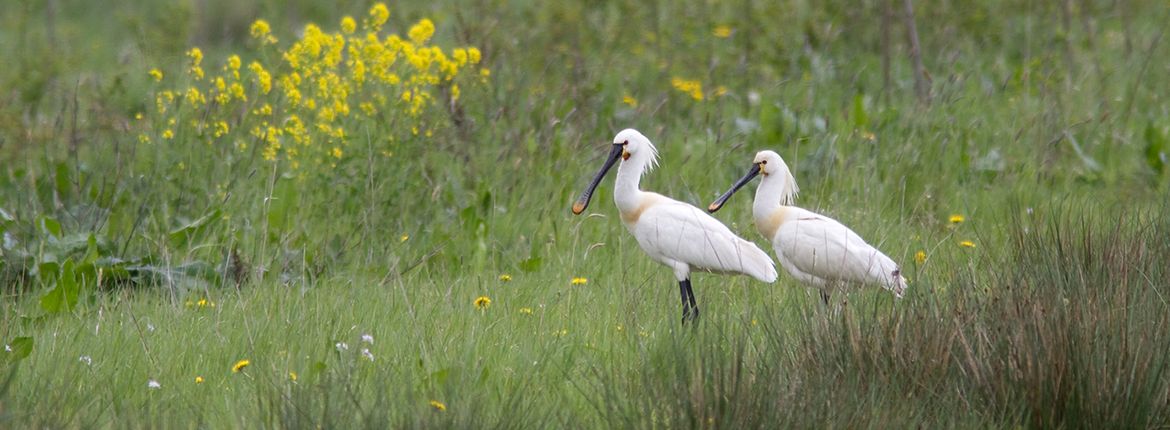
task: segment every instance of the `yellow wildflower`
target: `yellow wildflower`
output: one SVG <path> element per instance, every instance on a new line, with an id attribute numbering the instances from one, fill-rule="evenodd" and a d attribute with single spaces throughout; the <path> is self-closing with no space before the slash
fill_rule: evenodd
<path id="1" fill-rule="evenodd" d="M 367 26 L 370 31 L 375 32 L 379 31 L 382 25 L 388 20 L 390 13 L 385 4 L 381 3 L 376 3 L 369 11 L 369 18 Z"/>
<path id="2" fill-rule="evenodd" d="M 268 94 L 271 89 L 272 83 L 272 79 L 270 75 L 259 62 L 253 61 L 249 66 L 249 70 L 253 73 L 260 88 L 262 94 Z"/>
<path id="3" fill-rule="evenodd" d="M 233 71 L 238 71 L 240 68 L 242 63 L 239 56 L 234 54 L 229 57 L 227 63 L 228 70 Z"/>
<path id="4" fill-rule="evenodd" d="M 289 374 L 289 379 L 294 382 L 295 382 L 298 380 L 298 376 L 296 372 L 290 371 Z"/>
<path id="5" fill-rule="evenodd" d="M 162 80 L 164 76 L 162 71 L 157 68 L 152 68 L 148 73 L 150 77 L 154 79 L 157 83 L 158 82 Z"/>
<path id="6" fill-rule="evenodd" d="M 501 274 L 498 279 L 503 282 L 509 282 L 512 280 L 512 276 L 509 274 Z"/>
<path id="7" fill-rule="evenodd" d="M 716 87 L 714 94 L 717 97 L 721 97 L 723 96 L 729 91 L 727 87 L 721 85 Z"/>
<path id="8" fill-rule="evenodd" d="M 473 303 L 476 309 L 481 310 L 488 308 L 491 304 L 491 299 L 486 296 L 481 296 L 476 299 Z"/>
<path id="9" fill-rule="evenodd" d="M 342 33 L 348 35 L 354 33 L 356 29 L 356 23 L 354 19 L 350 16 L 346 16 L 341 19 L 340 25 Z"/>
<path id="10" fill-rule="evenodd" d="M 522 314 L 528 315 L 532 315 L 533 313 L 533 309 L 529 307 L 523 307 L 518 311 Z"/>
<path id="11" fill-rule="evenodd" d="M 233 373 L 238 373 L 250 365 L 250 360 L 246 359 L 242 359 L 244 360 L 240 360 L 233 365 L 232 370 Z"/>
<path id="12" fill-rule="evenodd" d="M 638 105 L 638 101 L 632 96 L 627 94 L 623 96 L 622 100 L 623 102 L 631 107 L 637 107 Z"/>
<path id="13" fill-rule="evenodd" d="M 472 64 L 478 64 L 481 60 L 482 55 L 478 48 L 474 47 L 468 47 L 467 49 L 468 61 Z"/>
<path id="14" fill-rule="evenodd" d="M 187 56 L 191 59 L 189 73 L 197 80 L 204 78 L 204 73 L 201 64 L 203 58 L 203 54 L 200 48 L 194 47 L 187 52 Z"/>
<path id="15" fill-rule="evenodd" d="M 338 158 L 338 159 L 342 158 L 343 153 L 341 149 L 337 147 L 334 147 L 331 152 L 331 154 L 334 158 Z"/>
<path id="16" fill-rule="evenodd" d="M 679 91 L 685 93 L 696 101 L 702 101 L 704 97 L 702 91 L 702 83 L 696 80 L 688 80 L 674 76 L 671 81 L 672 86 Z"/>
<path id="17" fill-rule="evenodd" d="M 422 18 L 418 23 L 411 27 L 408 33 L 409 38 L 415 43 L 420 45 L 423 44 L 433 36 L 435 28 L 433 22 L 426 18 Z"/>
<path id="18" fill-rule="evenodd" d="M 925 252 L 920 250 L 914 255 L 914 259 L 916 263 L 920 265 L 924 264 L 927 258 L 927 256 Z"/>
<path id="19" fill-rule="evenodd" d="M 169 140 L 174 138 L 174 133 L 171 129 L 167 129 L 163 131 L 162 135 L 163 139 Z"/>
<path id="20" fill-rule="evenodd" d="M 198 107 L 202 105 L 206 104 L 206 100 L 203 94 L 195 87 L 193 86 L 188 88 L 185 94 L 185 100 L 189 102 L 192 107 Z"/>
<path id="21" fill-rule="evenodd" d="M 976 247 L 976 244 L 972 241 L 968 240 L 964 240 L 958 244 L 962 247 L 972 248 Z"/>
<path id="22" fill-rule="evenodd" d="M 571 281 L 572 286 L 573 285 L 583 285 L 587 284 L 588 280 L 587 278 L 581 277 L 573 277 Z"/>
<path id="23" fill-rule="evenodd" d="M 435 400 L 430 400 L 429 405 L 437 411 L 441 412 L 446 410 L 446 405 L 442 402 Z"/>
<path id="24" fill-rule="evenodd" d="M 729 38 L 732 33 L 732 28 L 727 25 L 717 25 L 713 30 L 713 35 L 718 38 Z"/>
<path id="25" fill-rule="evenodd" d="M 271 44 L 275 44 L 278 40 L 270 34 L 271 30 L 269 23 L 266 20 L 258 19 L 250 26 L 250 35 L 254 38 L 260 40 L 262 44 L 266 45 Z"/>
<path id="26" fill-rule="evenodd" d="M 195 383 L 197 384 L 201 384 L 204 382 L 204 378 L 200 376 L 196 376 L 194 380 Z"/>
<path id="27" fill-rule="evenodd" d="M 214 126 L 214 131 L 213 133 L 214 137 L 221 137 L 227 134 L 230 130 L 228 124 L 224 121 L 217 121 Z"/>
<path id="28" fill-rule="evenodd" d="M 950 216 L 949 221 L 952 224 L 957 224 L 961 223 L 965 221 L 965 217 L 963 215 L 955 214 Z"/>
<path id="29" fill-rule="evenodd" d="M 400 238 L 400 242 L 404 242 L 408 240 L 409 239 L 409 235 L 407 234 L 402 234 Z"/>

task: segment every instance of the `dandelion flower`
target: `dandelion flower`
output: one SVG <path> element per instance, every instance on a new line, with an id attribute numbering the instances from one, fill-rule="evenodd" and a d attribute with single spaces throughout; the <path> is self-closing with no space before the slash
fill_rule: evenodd
<path id="1" fill-rule="evenodd" d="M 697 80 L 688 80 L 674 76 L 671 81 L 672 86 L 677 90 L 686 94 L 696 101 L 702 101 L 704 97 L 703 95 L 701 82 Z"/>
<path id="2" fill-rule="evenodd" d="M 150 389 L 159 389 L 161 388 L 161 384 L 155 380 L 151 378 L 148 382 L 147 387 Z"/>
<path id="3" fill-rule="evenodd" d="M 920 250 L 914 255 L 914 260 L 917 264 L 921 265 L 925 262 L 927 257 L 925 252 Z"/>
<path id="4" fill-rule="evenodd" d="M 233 373 L 238 373 L 250 365 L 250 360 L 246 359 L 242 359 L 244 360 L 240 360 L 233 365 L 232 370 Z"/>
<path id="5" fill-rule="evenodd" d="M 429 405 L 437 411 L 445 411 L 446 409 L 446 405 L 442 402 L 435 400 L 430 400 Z"/>
<path id="6" fill-rule="evenodd" d="M 712 34 L 716 37 L 725 39 L 730 37 L 732 33 L 732 28 L 727 25 L 717 25 L 713 30 Z"/>
<path id="7" fill-rule="evenodd" d="M 201 384 L 204 382 L 204 378 L 201 376 L 196 376 L 194 380 L 195 383 L 197 384 Z"/>
<path id="8" fill-rule="evenodd" d="M 959 243 L 960 247 L 972 248 L 976 247 L 976 244 L 972 241 L 968 240 L 964 240 Z"/>
<path id="9" fill-rule="evenodd" d="M 588 279 L 583 277 L 573 277 L 571 281 L 572 286 L 573 285 L 584 285 L 588 283 Z"/>
<path id="10" fill-rule="evenodd" d="M 958 214 L 954 214 L 949 217 L 949 222 L 952 224 L 959 224 L 965 221 L 965 217 L 962 215 Z"/>
<path id="11" fill-rule="evenodd" d="M 476 309 L 481 310 L 488 308 L 491 304 L 491 299 L 486 296 L 479 296 L 473 303 Z"/>
<path id="12" fill-rule="evenodd" d="M 509 282 L 512 280 L 512 276 L 509 274 L 501 274 L 498 279 L 503 282 Z"/>

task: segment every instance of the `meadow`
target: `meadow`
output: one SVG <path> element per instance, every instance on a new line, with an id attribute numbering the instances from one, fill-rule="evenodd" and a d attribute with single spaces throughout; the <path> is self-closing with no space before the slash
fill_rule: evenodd
<path id="1" fill-rule="evenodd" d="M 904 1 L 651 2 L 474 2 L 142 1 L 18 0 L 0 15 L 0 251 L 0 428 L 416 428 L 808 428 L 1163 428 L 1170 425 L 1170 54 L 1164 35 L 1170 14 L 1164 2 L 1033 1 L 915 2 L 912 38 Z M 693 327 L 680 325 L 677 286 L 670 271 L 647 258 L 617 218 L 610 174 L 585 215 L 573 216 L 569 207 L 601 163 L 616 132 L 637 127 L 658 146 L 660 166 L 642 180 L 643 187 L 704 208 L 746 171 L 756 150 L 773 149 L 787 159 L 802 190 L 796 204 L 837 218 L 898 262 L 911 282 L 903 300 L 875 287 L 850 291 L 836 309 L 782 271 L 776 284 L 711 274 L 692 275 L 703 317 Z M 715 215 L 735 232 L 772 252 L 751 223 L 751 191 L 743 190 Z"/>

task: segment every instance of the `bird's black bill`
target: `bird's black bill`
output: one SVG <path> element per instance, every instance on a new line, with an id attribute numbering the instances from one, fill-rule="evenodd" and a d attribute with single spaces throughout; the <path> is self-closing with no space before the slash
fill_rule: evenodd
<path id="1" fill-rule="evenodd" d="M 582 213 L 587 207 L 595 190 L 607 173 L 622 155 L 624 150 L 621 144 L 614 144 L 613 147 L 604 164 L 586 189 L 575 203 L 572 208 L 573 213 L 578 215 Z"/>
<path id="2" fill-rule="evenodd" d="M 708 211 L 712 213 L 718 211 L 731 196 L 753 179 L 760 173 L 760 167 L 758 164 L 754 164 L 747 174 L 740 179 L 725 193 L 708 206 Z"/>

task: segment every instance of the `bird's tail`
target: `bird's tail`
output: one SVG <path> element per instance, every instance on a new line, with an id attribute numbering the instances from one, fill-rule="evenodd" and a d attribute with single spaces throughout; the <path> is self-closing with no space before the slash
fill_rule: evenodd
<path id="1" fill-rule="evenodd" d="M 739 238 L 738 249 L 741 272 L 763 282 L 770 283 L 775 282 L 778 277 L 774 262 L 770 256 L 753 243 Z"/>

